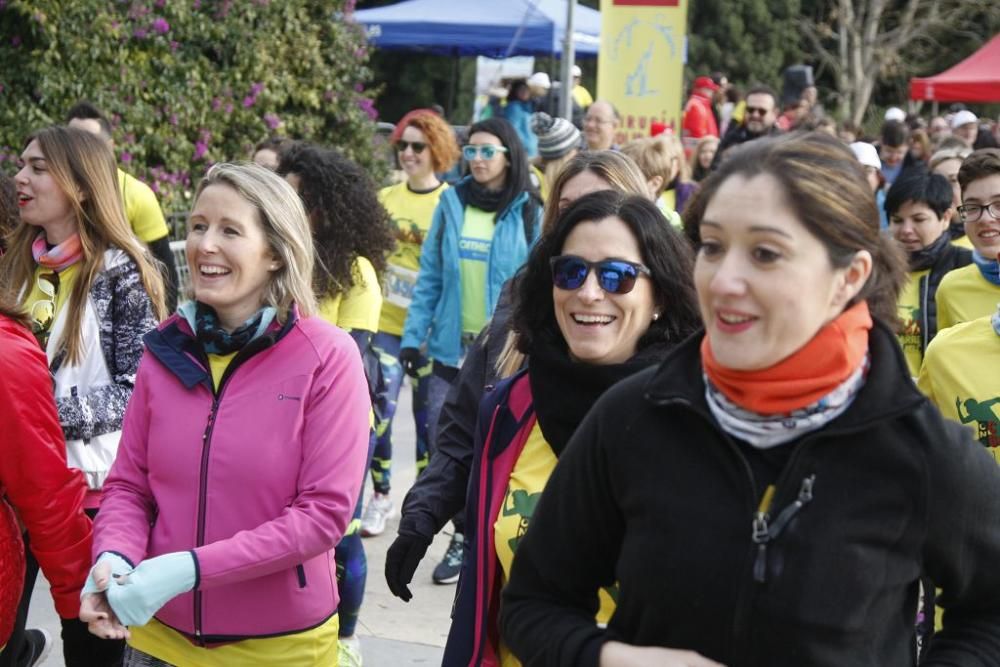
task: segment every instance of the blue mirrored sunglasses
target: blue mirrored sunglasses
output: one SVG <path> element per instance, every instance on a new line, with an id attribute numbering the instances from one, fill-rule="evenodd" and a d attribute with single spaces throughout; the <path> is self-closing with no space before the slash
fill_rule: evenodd
<path id="1" fill-rule="evenodd" d="M 484 160 L 490 160 L 494 158 L 498 152 L 505 153 L 509 150 L 505 147 L 491 144 L 475 145 L 464 145 L 461 152 L 466 161 L 470 161 L 476 159 L 478 155 Z"/>
<path id="2" fill-rule="evenodd" d="M 553 283 L 557 288 L 565 290 L 577 290 L 584 284 L 591 270 L 595 268 L 599 286 L 606 292 L 617 294 L 625 294 L 632 291 L 640 275 L 651 276 L 650 270 L 641 264 L 619 259 L 605 259 L 595 263 L 573 255 L 562 255 L 550 259 Z"/>

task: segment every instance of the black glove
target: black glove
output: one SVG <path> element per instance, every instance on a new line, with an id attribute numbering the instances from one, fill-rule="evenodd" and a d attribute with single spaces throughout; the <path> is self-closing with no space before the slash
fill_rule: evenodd
<path id="1" fill-rule="evenodd" d="M 407 602 L 413 597 L 408 586 L 412 579 L 417 566 L 429 547 L 431 541 L 423 538 L 410 536 L 398 535 L 387 551 L 385 566 L 385 574 L 387 583 L 390 590 L 395 596 Z"/>
<path id="2" fill-rule="evenodd" d="M 418 378 L 418 373 L 423 361 L 420 352 L 417 348 L 408 347 L 400 348 L 399 355 L 399 361 L 405 373 L 413 378 Z"/>

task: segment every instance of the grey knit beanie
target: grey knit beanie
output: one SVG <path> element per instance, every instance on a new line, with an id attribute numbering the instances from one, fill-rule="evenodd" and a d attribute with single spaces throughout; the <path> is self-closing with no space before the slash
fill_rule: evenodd
<path id="1" fill-rule="evenodd" d="M 572 150 L 580 146 L 580 132 L 574 125 L 565 119 L 558 117 L 554 118 L 543 112 L 535 112 L 531 118 L 531 126 L 533 131 L 538 137 L 538 150 L 541 157 L 547 160 L 557 159 L 564 156 Z"/>

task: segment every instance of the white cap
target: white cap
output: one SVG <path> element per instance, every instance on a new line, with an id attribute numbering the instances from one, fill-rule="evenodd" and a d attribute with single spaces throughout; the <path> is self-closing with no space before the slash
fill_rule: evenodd
<path id="1" fill-rule="evenodd" d="M 901 109 L 897 107 L 891 107 L 887 109 L 884 115 L 884 121 L 896 121 L 901 122 L 905 121 L 906 116 L 905 112 Z"/>
<path id="2" fill-rule="evenodd" d="M 874 145 L 864 142 L 858 142 L 850 143 L 850 148 L 860 163 L 865 166 L 869 166 L 881 170 L 882 167 L 878 152 Z"/>
<path id="3" fill-rule="evenodd" d="M 887 121 L 892 120 L 902 123 L 906 118 L 906 112 L 898 107 L 890 107 L 885 110 L 885 118 Z"/>
<path id="4" fill-rule="evenodd" d="M 571 75 L 574 77 L 578 77 L 576 78 L 582 77 L 582 72 L 581 68 L 577 65 L 573 65 L 571 71 Z"/>
<path id="5" fill-rule="evenodd" d="M 955 113 L 951 120 L 951 124 L 952 130 L 968 124 L 978 122 L 978 118 L 973 112 L 966 110 L 962 110 L 956 113 Z"/>
<path id="6" fill-rule="evenodd" d="M 543 72 L 534 72 L 527 80 L 528 87 L 534 87 L 546 89 L 551 88 L 551 82 L 547 73 Z"/>

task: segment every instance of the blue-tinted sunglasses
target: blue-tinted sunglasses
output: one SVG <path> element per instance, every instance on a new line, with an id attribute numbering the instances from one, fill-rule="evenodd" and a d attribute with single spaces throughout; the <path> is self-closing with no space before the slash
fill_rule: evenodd
<path id="1" fill-rule="evenodd" d="M 471 161 L 475 159 L 479 156 L 484 160 L 492 160 L 498 152 L 506 153 L 508 149 L 503 146 L 499 146 L 491 144 L 473 145 L 464 145 L 461 152 L 466 161 Z"/>
<path id="2" fill-rule="evenodd" d="M 565 290 L 577 290 L 584 284 L 591 270 L 595 268 L 599 286 L 606 292 L 617 294 L 625 294 L 632 291 L 640 275 L 650 276 L 651 272 L 645 265 L 618 259 L 607 259 L 596 262 L 591 262 L 580 257 L 572 255 L 563 255 L 550 258 L 553 283 L 557 288 Z"/>

